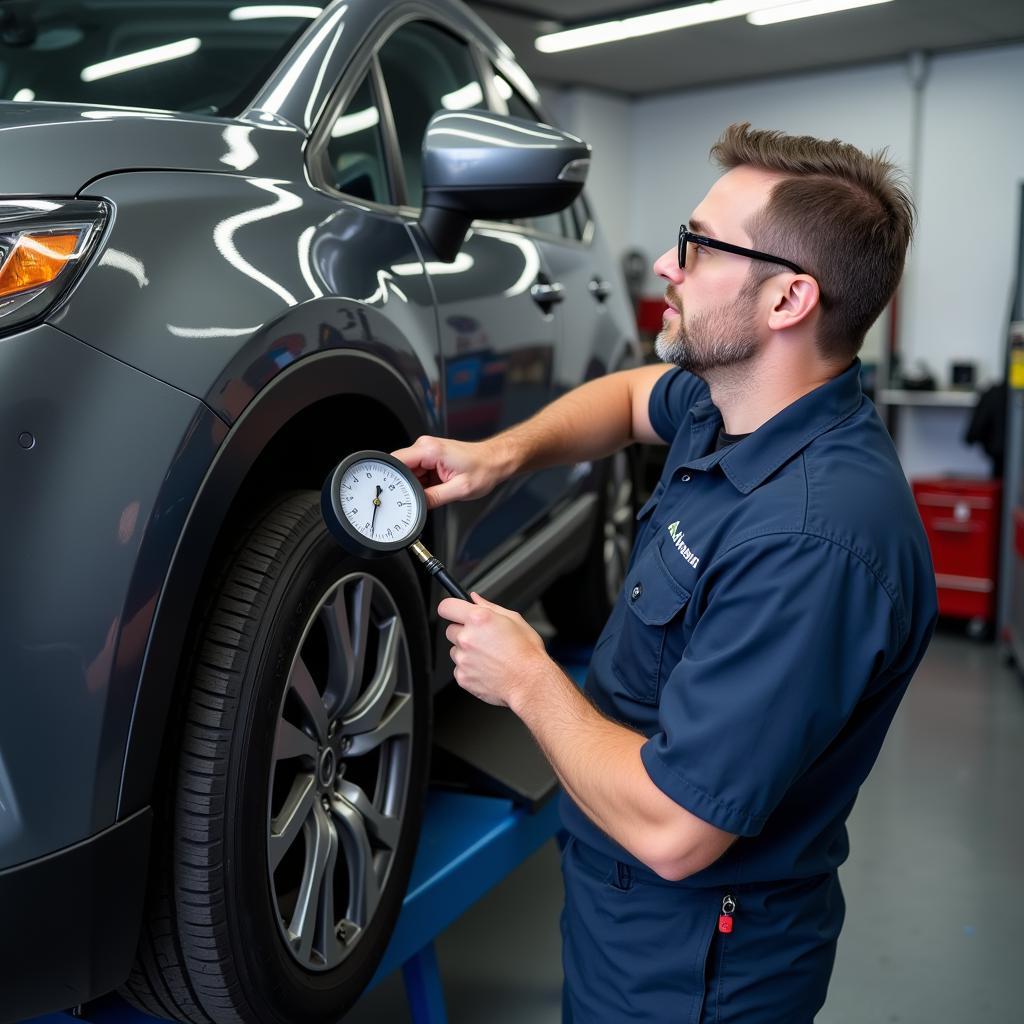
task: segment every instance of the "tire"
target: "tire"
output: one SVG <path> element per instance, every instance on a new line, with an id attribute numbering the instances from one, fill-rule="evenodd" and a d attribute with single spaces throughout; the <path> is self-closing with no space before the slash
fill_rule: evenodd
<path id="1" fill-rule="evenodd" d="M 399 912 L 416 848 L 428 771 L 430 716 L 427 621 L 418 578 L 406 554 L 369 561 L 348 555 L 331 539 L 322 522 L 318 493 L 304 492 L 280 498 L 244 531 L 211 592 L 183 709 L 176 780 L 151 875 L 149 917 L 124 995 L 141 1010 L 198 1024 L 303 1024 L 337 1019 L 353 1004 L 376 970 Z"/>
<path id="2" fill-rule="evenodd" d="M 635 518 L 638 508 L 639 459 L 637 446 L 633 445 L 612 455 L 602 463 L 597 518 L 585 560 L 578 567 L 555 581 L 544 594 L 542 602 L 546 615 L 558 634 L 558 639 L 572 644 L 592 644 L 603 629 L 623 584 L 635 534 Z"/>

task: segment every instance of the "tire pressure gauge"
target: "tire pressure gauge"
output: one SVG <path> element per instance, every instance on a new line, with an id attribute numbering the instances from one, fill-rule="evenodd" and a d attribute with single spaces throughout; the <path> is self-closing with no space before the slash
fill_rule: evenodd
<path id="1" fill-rule="evenodd" d="M 351 553 L 366 557 L 377 557 L 391 554 L 408 547 L 426 568 L 449 593 L 464 600 L 470 600 L 469 596 L 448 574 L 444 566 L 418 539 L 426 522 L 426 498 L 418 479 L 400 460 L 384 452 L 365 450 L 348 455 L 330 474 L 322 488 L 321 507 L 326 525 L 336 540 Z"/>

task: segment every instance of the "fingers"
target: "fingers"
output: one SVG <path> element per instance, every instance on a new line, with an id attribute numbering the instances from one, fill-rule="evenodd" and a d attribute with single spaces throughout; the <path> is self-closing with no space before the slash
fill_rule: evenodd
<path id="1" fill-rule="evenodd" d="M 474 591 L 471 596 L 476 604 L 489 609 L 508 618 L 515 619 L 522 618 L 519 613 L 490 602 Z"/>
<path id="2" fill-rule="evenodd" d="M 437 607 L 438 616 L 451 622 L 464 625 L 470 621 L 475 609 L 473 604 L 456 598 L 449 597 L 442 600 Z"/>
<path id="3" fill-rule="evenodd" d="M 418 438 L 413 445 L 395 450 L 391 454 L 417 473 L 435 469 L 442 453 L 442 439 L 424 435 Z"/>
<path id="4" fill-rule="evenodd" d="M 433 510 L 455 501 L 469 497 L 469 486 L 464 475 L 450 464 L 454 453 L 452 443 L 433 436 L 421 436 L 409 447 L 398 449 L 390 453 L 413 471 L 424 487 L 428 510 Z"/>
<path id="5" fill-rule="evenodd" d="M 457 477 L 446 482 L 426 487 L 424 491 L 429 511 L 465 497 L 466 487 L 463 479 Z"/>

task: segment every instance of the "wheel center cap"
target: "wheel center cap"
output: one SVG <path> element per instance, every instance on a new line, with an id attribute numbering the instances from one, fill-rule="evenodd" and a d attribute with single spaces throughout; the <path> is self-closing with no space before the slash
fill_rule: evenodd
<path id="1" fill-rule="evenodd" d="M 333 749 L 328 748 L 323 751 L 320 759 L 318 775 L 320 784 L 324 786 L 328 786 L 332 784 L 334 780 L 336 772 L 336 761 Z"/>

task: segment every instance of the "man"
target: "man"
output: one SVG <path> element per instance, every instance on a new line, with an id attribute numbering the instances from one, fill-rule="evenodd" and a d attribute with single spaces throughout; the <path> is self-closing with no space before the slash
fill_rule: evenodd
<path id="1" fill-rule="evenodd" d="M 931 634 L 936 614 L 935 584 L 925 536 L 890 439 L 860 387 L 857 349 L 898 285 L 912 230 L 913 208 L 890 163 L 842 143 L 754 130 L 732 125 L 711 151 L 727 171 L 710 190 L 654 270 L 669 283 L 658 355 L 673 366 L 646 366 L 586 383 L 513 430 L 476 445 L 425 437 L 395 454 L 422 475 L 430 505 L 482 495 L 513 472 L 601 457 L 633 441 L 671 444 L 661 479 L 645 507 L 623 592 L 595 648 L 583 695 L 546 655 L 540 637 L 516 614 L 485 601 L 441 601 L 458 684 L 488 703 L 506 705 L 525 722 L 552 763 L 566 791 L 563 926 L 566 1018 L 581 1024 L 632 1021 L 810 1022 L 824 1001 L 845 909 L 835 870 L 847 857 L 846 818 Z"/>

